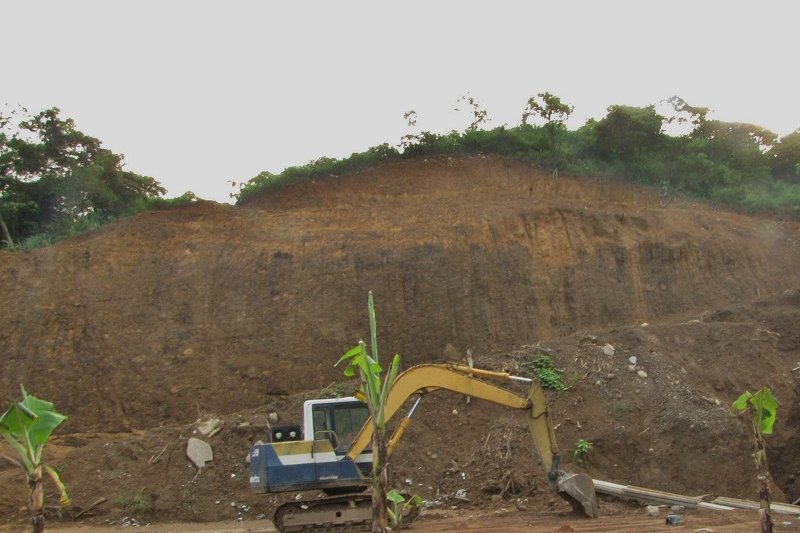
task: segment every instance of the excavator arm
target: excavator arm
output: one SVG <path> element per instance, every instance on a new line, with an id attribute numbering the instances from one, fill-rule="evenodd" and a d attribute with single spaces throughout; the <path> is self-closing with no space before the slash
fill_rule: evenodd
<path id="1" fill-rule="evenodd" d="M 385 410 L 385 420 L 389 421 L 399 409 L 410 397 L 439 390 L 447 390 L 487 401 L 524 412 L 526 417 L 532 438 L 546 470 L 551 487 L 576 507 L 581 506 L 587 515 L 593 517 L 597 515 L 597 502 L 593 483 L 590 477 L 584 474 L 570 474 L 558 470 L 560 458 L 553 424 L 545 396 L 537 381 L 500 372 L 489 371 L 456 364 L 425 364 L 410 368 L 397 376 L 388 395 Z M 371 442 L 373 425 L 368 419 L 351 445 L 345 457 L 353 461 Z M 488 382 L 483 379 L 530 382 L 530 388 L 526 397 Z M 401 439 L 410 422 L 410 417 L 406 417 L 398 426 L 387 445 L 389 455 Z"/>

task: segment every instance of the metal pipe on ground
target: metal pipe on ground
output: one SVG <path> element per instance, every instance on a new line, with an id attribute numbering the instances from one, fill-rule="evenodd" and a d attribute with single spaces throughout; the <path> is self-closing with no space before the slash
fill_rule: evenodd
<path id="1" fill-rule="evenodd" d="M 594 483 L 596 492 L 604 494 L 634 499 L 640 499 L 670 505 L 681 505 L 688 508 L 695 508 L 711 510 L 759 509 L 759 502 L 731 498 L 719 497 L 709 502 L 699 497 L 688 496 L 628 485 L 623 485 L 595 479 Z M 781 503 L 771 503 L 770 507 L 773 512 L 780 514 L 800 515 L 800 506 Z"/>

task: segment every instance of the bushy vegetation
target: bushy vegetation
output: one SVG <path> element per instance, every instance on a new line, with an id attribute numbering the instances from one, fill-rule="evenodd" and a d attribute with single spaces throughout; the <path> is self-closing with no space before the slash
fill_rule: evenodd
<path id="1" fill-rule="evenodd" d="M 551 358 L 547 355 L 543 354 L 539 354 L 531 357 L 520 365 L 529 370 L 535 375 L 543 388 L 558 391 L 567 389 L 562 380 L 560 371 L 554 367 Z"/>
<path id="2" fill-rule="evenodd" d="M 236 196 L 239 203 L 273 189 L 282 187 L 290 183 L 352 173 L 371 167 L 383 161 L 399 158 L 400 154 L 397 149 L 387 144 L 371 147 L 366 152 L 356 153 L 345 159 L 337 159 L 325 157 L 312 161 L 305 165 L 287 168 L 281 174 L 275 174 L 265 171 L 260 173 L 245 184 Z"/>
<path id="3" fill-rule="evenodd" d="M 62 119 L 57 108 L 48 109 L 33 115 L 21 109 L 0 111 L 0 248 L 27 249 L 48 245 L 70 236 L 92 230 L 113 220 L 149 209 L 157 209 L 194 201 L 194 196 L 191 192 L 175 199 L 162 199 L 165 189 L 155 179 L 128 171 L 123 168 L 123 157 L 103 147 L 101 141 L 79 131 L 71 119 Z"/>
<path id="4" fill-rule="evenodd" d="M 540 93 L 528 100 L 520 115 L 520 125 L 487 129 L 489 114 L 472 95 L 458 99 L 472 117 L 464 131 L 410 133 L 403 136 L 398 146 L 383 144 L 341 159 L 323 157 L 300 166 L 290 167 L 278 174 L 263 172 L 242 184 L 236 198 L 242 204 L 268 191 L 304 180 L 324 179 L 361 171 L 383 162 L 444 155 L 453 156 L 489 154 L 530 162 L 566 174 L 621 178 L 632 183 L 655 187 L 666 202 L 677 194 L 705 200 L 748 212 L 768 212 L 791 216 L 800 216 L 800 129 L 782 137 L 757 125 L 710 120 L 708 108 L 695 107 L 674 96 L 657 109 L 655 105 L 644 107 L 612 105 L 601 120 L 591 120 L 571 131 L 565 125 L 574 108 L 550 93 Z M 156 179 L 123 170 L 123 156 L 104 148 L 99 140 L 77 130 L 72 119 L 63 119 L 54 107 L 30 116 L 26 110 L 0 111 L 0 248 L 28 249 L 46 245 L 96 228 L 121 217 L 196 201 L 192 192 L 171 200 L 163 199 L 164 189 Z M 405 114 L 410 128 L 416 126 L 417 113 L 412 110 Z M 666 133 L 678 125 L 686 130 L 680 136 Z"/>
<path id="5" fill-rule="evenodd" d="M 271 189 L 307 179 L 322 179 L 358 171 L 384 161 L 443 155 L 493 154 L 539 164 L 566 174 L 621 178 L 635 184 L 656 187 L 666 200 L 678 194 L 706 200 L 748 212 L 768 212 L 795 216 L 800 215 L 800 130 L 780 138 L 775 134 L 757 125 L 724 122 L 708 118 L 709 109 L 691 106 L 676 96 L 665 102 L 670 113 L 659 114 L 655 105 L 644 107 L 612 105 L 602 120 L 590 120 L 576 130 L 569 130 L 564 124 L 574 109 L 552 94 L 542 93 L 529 100 L 522 112 L 520 126 L 479 129 L 489 119 L 474 99 L 468 99 L 474 120 L 463 132 L 407 134 L 397 148 L 384 144 L 343 159 L 322 158 L 302 166 L 288 168 L 278 175 L 264 172 L 244 184 L 236 198 L 243 203 Z M 670 135 L 666 131 L 682 125 L 688 132 L 681 135 Z"/>

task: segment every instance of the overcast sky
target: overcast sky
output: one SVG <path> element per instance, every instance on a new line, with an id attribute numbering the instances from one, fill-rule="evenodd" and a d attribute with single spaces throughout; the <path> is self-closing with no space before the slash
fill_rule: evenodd
<path id="1" fill-rule="evenodd" d="M 23 105 L 33 112 L 56 105 L 83 132 L 100 139 L 107 148 L 126 157 L 126 169 L 158 179 L 173 197 L 189 190 L 204 198 L 228 202 L 229 180 L 245 181 L 264 170 L 274 172 L 324 156 L 342 157 L 386 141 L 395 145 L 408 129 L 402 113 L 417 110 L 419 129 L 441 132 L 467 125 L 466 111 L 452 111 L 457 98 L 468 92 L 488 110 L 492 126 L 517 125 L 528 97 L 548 90 L 576 107 L 571 127 L 580 126 L 588 117 L 602 118 L 610 104 L 645 106 L 677 94 L 693 105 L 710 106 L 719 120 L 756 123 L 783 135 L 800 127 L 799 16 L 797 2 L 635 1 L 461 2 L 439 1 L 368 2 L 166 1 L 0 1 L 3 48 L 0 102 Z"/>

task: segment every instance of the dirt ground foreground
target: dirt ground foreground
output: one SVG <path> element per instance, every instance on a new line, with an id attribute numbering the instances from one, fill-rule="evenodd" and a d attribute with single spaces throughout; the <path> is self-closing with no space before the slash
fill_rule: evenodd
<path id="1" fill-rule="evenodd" d="M 692 531 L 706 533 L 751 533 L 760 530 L 760 524 L 754 513 L 746 511 L 733 511 L 725 512 L 685 510 L 680 512 L 681 522 L 677 524 L 666 524 L 666 516 L 673 513 L 663 508 L 659 517 L 647 516 L 643 510 L 628 510 L 594 519 L 577 518 L 570 516 L 499 509 L 494 511 L 468 512 L 428 513 L 404 530 L 418 533 L 457 531 L 469 531 L 475 533 L 557 533 L 565 532 L 586 533 L 649 533 L 683 531 Z M 207 533 L 273 533 L 277 531 L 268 520 L 202 523 L 142 524 L 137 530 L 154 533 L 186 533 L 190 532 Z M 127 529 L 120 526 L 100 526 L 55 524 L 47 529 L 61 533 L 111 533 Z M 775 521 L 774 532 L 800 531 L 800 517 L 789 517 L 778 515 Z M 18 530 L 0 526 L 0 532 Z"/>
<path id="2" fill-rule="evenodd" d="M 269 424 L 300 422 L 302 401 L 353 390 L 333 364 L 341 353 L 367 335 L 366 292 L 375 292 L 382 354 L 402 353 L 404 365 L 463 359 L 469 348 L 477 366 L 530 377 L 529 360 L 547 354 L 567 388 L 547 393 L 566 470 L 585 472 L 597 479 L 685 494 L 755 498 L 755 476 L 748 425 L 729 414 L 728 406 L 741 392 L 769 386 L 779 401 L 778 423 L 768 446 L 775 501 L 800 499 L 800 386 L 800 274 L 800 227 L 792 221 L 752 217 L 677 198 L 664 207 L 654 192 L 607 180 L 584 177 L 559 177 L 522 163 L 487 157 L 422 159 L 382 166 L 356 175 L 294 186 L 238 207 L 207 203 L 143 214 L 49 248 L 0 256 L 0 290 L 13 305 L 0 306 L 0 398 L 4 406 L 17 397 L 20 383 L 70 417 L 49 447 L 47 460 L 60 471 L 74 498 L 71 510 L 47 507 L 48 523 L 54 531 L 116 531 L 127 517 L 153 531 L 263 531 L 276 505 L 297 494 L 255 496 L 248 487 L 247 453 L 252 443 L 267 436 Z M 422 496 L 431 507 L 414 531 L 568 531 L 757 530 L 751 515 L 686 512 L 684 526 L 668 526 L 645 515 L 642 507 L 604 499 L 599 520 L 585 522 L 562 516 L 570 508 L 549 491 L 545 475 L 520 413 L 439 391 L 425 396 L 390 466 L 394 485 Z M 0 451 L 0 532 L 25 530 L 25 480 Z M 198 471 L 185 457 L 188 437 L 204 438 L 213 448 L 214 460 Z M 573 452 L 580 438 L 593 443 L 589 453 L 577 459 Z M 200 428 L 213 421 L 220 429 L 204 437 Z M 778 531 L 798 530 L 793 517 L 779 527 Z"/>

